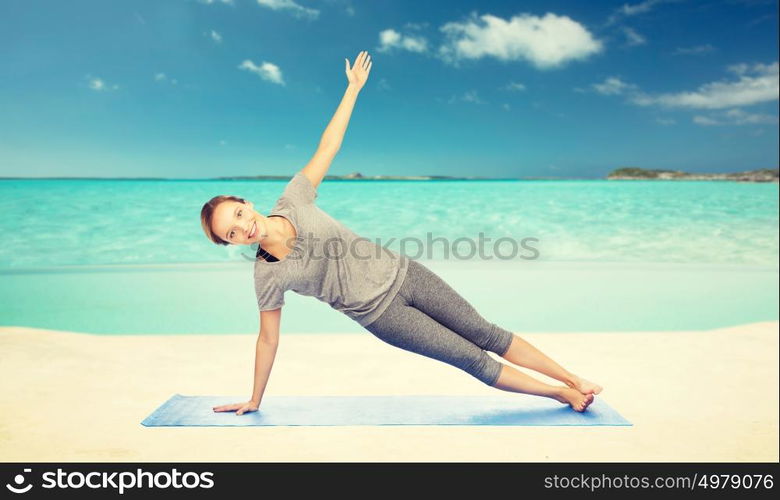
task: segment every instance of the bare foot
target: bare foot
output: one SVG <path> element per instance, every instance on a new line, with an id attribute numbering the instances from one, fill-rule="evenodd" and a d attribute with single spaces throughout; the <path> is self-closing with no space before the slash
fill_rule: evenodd
<path id="1" fill-rule="evenodd" d="M 599 394 L 603 390 L 602 386 L 589 381 L 586 379 L 579 377 L 575 375 L 572 381 L 572 384 L 566 384 L 583 394 Z"/>
<path id="2" fill-rule="evenodd" d="M 561 390 L 555 399 L 565 404 L 569 404 L 575 411 L 582 412 L 594 401 L 594 394 L 583 394 L 576 389 L 567 387 L 560 387 Z"/>

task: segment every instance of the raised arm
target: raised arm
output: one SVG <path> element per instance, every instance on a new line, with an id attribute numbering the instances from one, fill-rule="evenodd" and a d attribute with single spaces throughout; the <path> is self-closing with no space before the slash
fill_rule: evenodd
<path id="1" fill-rule="evenodd" d="M 322 135 L 317 151 L 302 171 L 316 189 L 326 174 L 334 157 L 339 150 L 358 95 L 367 80 L 372 64 L 371 58 L 366 51 L 361 51 L 351 68 L 347 59 L 345 59 L 345 70 L 348 81 L 348 86 L 336 111 Z"/>

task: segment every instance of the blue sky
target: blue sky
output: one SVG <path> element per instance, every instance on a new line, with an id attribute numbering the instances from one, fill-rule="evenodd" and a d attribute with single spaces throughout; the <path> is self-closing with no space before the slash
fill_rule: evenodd
<path id="1" fill-rule="evenodd" d="M 0 176 L 200 177 L 295 173 L 311 156 L 346 87 L 343 59 L 368 49 L 374 62 L 368 82 L 359 97 L 341 149 L 330 173 L 472 175 L 511 177 L 601 177 L 620 166 L 718 172 L 778 167 L 778 98 L 777 3 L 763 0 L 648 0 L 632 2 L 585 1 L 229 0 L 48 1 L 4 0 L 0 5 Z"/>

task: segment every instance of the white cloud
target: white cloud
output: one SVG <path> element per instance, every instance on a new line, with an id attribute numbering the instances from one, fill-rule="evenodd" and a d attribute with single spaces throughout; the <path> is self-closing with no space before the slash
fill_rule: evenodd
<path id="1" fill-rule="evenodd" d="M 633 29 L 629 27 L 623 27 L 622 29 L 627 39 L 627 46 L 635 46 L 642 45 L 646 44 L 646 38 L 637 32 Z"/>
<path id="2" fill-rule="evenodd" d="M 745 25 L 747 27 L 751 27 L 756 24 L 762 23 L 762 22 L 775 19 L 775 15 L 773 14 L 768 14 L 761 16 L 752 20 Z M 773 2 L 776 0 L 772 0 Z"/>
<path id="3" fill-rule="evenodd" d="M 779 122 L 777 116 L 757 113 L 749 113 L 739 109 L 731 109 L 725 113 L 725 116 L 733 120 L 735 124 L 739 125 L 748 124 L 775 124 Z"/>
<path id="4" fill-rule="evenodd" d="M 102 79 L 97 77 L 93 78 L 87 77 L 91 79 L 88 84 L 89 88 L 93 90 L 101 92 L 102 91 L 115 90 L 119 89 L 119 85 L 115 84 L 108 84 Z"/>
<path id="5" fill-rule="evenodd" d="M 749 113 L 737 108 L 720 113 L 718 116 L 706 116 L 698 115 L 693 117 L 693 122 L 700 125 L 709 126 L 736 125 L 751 125 L 774 124 L 778 124 L 778 116 L 758 113 Z"/>
<path id="6" fill-rule="evenodd" d="M 656 120 L 659 124 L 667 126 L 676 124 L 676 120 L 675 120 L 671 118 L 656 118 Z"/>
<path id="7" fill-rule="evenodd" d="M 727 70 L 734 73 L 738 75 L 742 75 L 746 73 L 750 70 L 750 65 L 749 65 L 745 63 L 740 63 L 732 65 L 731 65 L 727 67 Z"/>
<path id="8" fill-rule="evenodd" d="M 690 47 L 678 47 L 672 55 L 700 55 L 708 53 L 713 51 L 716 49 L 710 44 L 701 45 Z"/>
<path id="9" fill-rule="evenodd" d="M 428 22 L 408 22 L 404 24 L 404 28 L 415 30 L 420 30 L 429 26 Z"/>
<path id="10" fill-rule="evenodd" d="M 232 5 L 234 4 L 233 0 L 199 0 L 200 2 L 208 5 L 221 3 L 222 4 Z"/>
<path id="11" fill-rule="evenodd" d="M 604 95 L 619 95 L 636 90 L 637 86 L 623 81 L 617 77 L 608 77 L 604 82 L 590 85 L 597 92 Z"/>
<path id="12" fill-rule="evenodd" d="M 378 90 L 387 91 L 391 90 L 391 87 L 387 81 L 384 77 L 383 77 L 379 79 L 377 86 Z"/>
<path id="13" fill-rule="evenodd" d="M 263 61 L 259 67 L 252 60 L 245 60 L 237 67 L 240 69 L 252 72 L 258 75 L 265 80 L 281 85 L 285 85 L 281 71 L 279 67 L 272 63 Z"/>
<path id="14" fill-rule="evenodd" d="M 221 43 L 223 39 L 221 35 L 219 33 L 212 29 L 211 31 L 210 29 L 210 36 L 213 41 L 217 43 Z"/>
<path id="15" fill-rule="evenodd" d="M 524 84 L 517 82 L 511 81 L 513 82 L 508 83 L 504 88 L 507 90 L 514 91 L 522 91 L 526 90 L 526 86 Z"/>
<path id="16" fill-rule="evenodd" d="M 166 82 L 172 84 L 170 85 L 175 85 L 178 83 L 176 79 L 170 79 L 166 74 L 161 72 L 162 73 L 156 73 L 154 77 L 155 81 L 162 82 Z"/>
<path id="17" fill-rule="evenodd" d="M 660 94 L 652 96 L 641 93 L 633 97 L 633 103 L 643 106 L 656 105 L 667 107 L 695 108 L 700 109 L 718 109 L 739 106 L 743 106 L 778 100 L 778 94 L 780 90 L 778 75 L 778 61 L 767 65 L 759 63 L 751 65 L 743 63 L 727 67 L 729 71 L 733 72 L 739 76 L 739 81 L 718 81 L 705 84 L 693 91 Z"/>
<path id="18" fill-rule="evenodd" d="M 603 50 L 603 43 L 595 38 L 584 26 L 568 17 L 549 13 L 541 17 L 525 14 L 514 16 L 508 20 L 489 14 L 479 16 L 473 11 L 467 20 L 460 22 L 448 22 L 440 28 L 448 40 L 439 48 L 439 55 L 444 61 L 457 66 L 460 60 L 492 57 L 504 61 L 526 60 L 539 69 L 547 69 L 561 66 L 570 61 L 585 59 Z"/>
<path id="19" fill-rule="evenodd" d="M 462 100 L 466 102 L 481 103 L 485 102 L 480 99 L 475 90 L 471 90 L 473 91 L 468 91 L 462 96 Z"/>
<path id="20" fill-rule="evenodd" d="M 458 101 L 467 102 L 478 104 L 482 104 L 486 103 L 478 95 L 476 90 L 471 90 L 466 92 L 460 96 L 451 96 L 447 103 L 451 104 Z"/>
<path id="21" fill-rule="evenodd" d="M 703 116 L 698 116 L 698 115 L 693 117 L 692 121 L 697 124 L 706 126 L 719 125 L 721 124 L 716 120 Z"/>
<path id="22" fill-rule="evenodd" d="M 628 16 L 633 16 L 642 13 L 647 12 L 655 5 L 662 2 L 664 0 L 646 0 L 637 4 L 630 5 L 626 4 L 622 5 L 618 10 L 621 15 Z"/>
<path id="23" fill-rule="evenodd" d="M 617 77 L 607 78 L 604 82 L 590 85 L 596 92 L 606 95 L 628 95 L 631 103 L 642 106 L 659 106 L 671 108 L 718 109 L 757 104 L 777 100 L 780 89 L 778 77 L 778 62 L 768 64 L 756 63 L 751 65 L 744 63 L 728 66 L 727 70 L 739 76 L 737 81 L 718 81 L 705 84 L 693 91 L 689 91 L 652 95 L 640 90 L 638 86 L 623 81 Z"/>
<path id="24" fill-rule="evenodd" d="M 657 5 L 665 3 L 671 3 L 683 0 L 646 0 L 636 4 L 624 4 L 613 12 L 608 19 L 606 23 L 608 25 L 613 24 L 625 18 L 630 17 L 649 12 L 651 10 Z"/>
<path id="25" fill-rule="evenodd" d="M 284 11 L 282 10 L 290 11 L 296 18 L 305 17 L 311 19 L 316 19 L 319 15 L 319 10 L 302 6 L 293 0 L 257 0 L 257 3 L 262 6 L 273 10 Z"/>
<path id="26" fill-rule="evenodd" d="M 503 109 L 509 111 L 511 108 L 509 104 L 507 103 L 503 103 L 502 106 Z"/>
<path id="27" fill-rule="evenodd" d="M 376 51 L 383 52 L 387 52 L 393 49 L 401 49 L 419 53 L 427 51 L 427 41 L 423 36 L 409 35 L 404 35 L 392 29 L 385 29 L 379 33 L 379 38 L 380 44 Z"/>

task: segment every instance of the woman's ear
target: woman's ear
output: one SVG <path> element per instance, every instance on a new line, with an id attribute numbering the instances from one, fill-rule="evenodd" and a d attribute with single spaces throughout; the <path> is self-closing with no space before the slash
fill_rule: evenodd
<path id="1" fill-rule="evenodd" d="M 252 202 L 247 202 L 247 204 L 251 210 L 252 208 L 253 210 L 254 206 Z"/>

